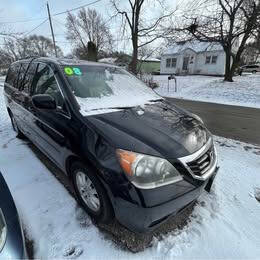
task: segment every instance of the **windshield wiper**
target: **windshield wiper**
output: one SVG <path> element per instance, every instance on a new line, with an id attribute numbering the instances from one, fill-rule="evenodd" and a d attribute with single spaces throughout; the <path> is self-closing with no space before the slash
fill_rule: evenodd
<path id="1" fill-rule="evenodd" d="M 115 109 L 122 110 L 131 109 L 135 107 L 136 106 L 127 106 L 123 107 L 125 106 L 122 106 L 118 107 L 113 107 L 101 108 L 91 109 L 91 111 L 100 110 L 113 109 L 117 110 Z"/>
<path id="2" fill-rule="evenodd" d="M 147 100 L 150 102 L 154 102 L 152 103 L 159 102 L 160 102 L 164 100 L 165 99 L 155 99 L 153 100 Z"/>

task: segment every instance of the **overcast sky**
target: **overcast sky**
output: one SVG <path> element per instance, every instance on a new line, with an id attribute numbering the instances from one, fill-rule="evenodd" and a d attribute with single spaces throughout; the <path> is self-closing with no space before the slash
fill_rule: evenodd
<path id="1" fill-rule="evenodd" d="M 23 33 L 27 36 L 33 34 L 43 35 L 51 38 L 51 34 L 48 20 L 32 32 L 30 32 L 47 18 L 46 0 L 0 0 L 0 28 L 3 28 L 8 31 Z M 60 46 L 65 54 L 69 53 L 71 49 L 71 43 L 69 43 L 65 36 L 66 30 L 65 26 L 66 18 L 66 13 L 61 15 L 53 16 L 53 26 L 57 44 Z M 49 0 L 49 3 L 51 14 L 54 14 L 75 8 L 95 1 L 96 0 Z M 119 21 L 111 21 L 109 24 L 115 39 L 114 50 L 121 50 L 129 53 L 131 50 L 128 40 L 118 40 L 122 38 L 118 30 L 120 23 Z M 100 13 L 102 14 L 105 20 L 109 19 L 113 11 L 111 8 L 110 0 L 102 0 L 88 7 L 95 8 Z M 169 3 L 177 2 L 174 0 L 169 1 Z M 2 42 L 1 37 L 0 39 L 0 45 Z M 78 12 L 76 10 L 72 13 Z M 120 0 L 123 1 L 127 0 Z"/>

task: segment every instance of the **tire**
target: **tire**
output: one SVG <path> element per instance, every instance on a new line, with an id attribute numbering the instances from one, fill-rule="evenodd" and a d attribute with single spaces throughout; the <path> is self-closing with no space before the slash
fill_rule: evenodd
<path id="1" fill-rule="evenodd" d="M 105 189 L 99 179 L 95 176 L 96 174 L 94 170 L 86 165 L 80 162 L 73 162 L 70 168 L 70 171 L 72 175 L 72 179 L 75 191 L 79 204 L 84 208 L 86 212 L 98 222 L 103 223 L 109 223 L 113 219 L 114 215 L 113 209 L 110 201 Z M 85 176 L 85 186 L 80 184 L 80 180 L 82 181 Z M 96 202 L 99 201 L 99 203 Z"/>
<path id="2" fill-rule="evenodd" d="M 256 74 L 258 72 L 255 70 L 251 72 L 254 74 Z"/>
<path id="3" fill-rule="evenodd" d="M 10 116 L 13 129 L 16 133 L 16 137 L 20 139 L 25 139 L 25 135 L 21 132 L 19 128 L 13 115 L 10 113 Z"/>

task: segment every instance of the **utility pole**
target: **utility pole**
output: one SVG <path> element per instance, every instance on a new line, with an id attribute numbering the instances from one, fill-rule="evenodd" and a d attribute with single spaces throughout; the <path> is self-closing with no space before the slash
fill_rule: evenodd
<path id="1" fill-rule="evenodd" d="M 53 29 L 51 17 L 49 7 L 48 1 L 47 3 L 47 8 L 49 21 L 51 30 L 52 38 L 55 52 L 55 56 L 58 57 L 57 52 L 55 40 Z"/>

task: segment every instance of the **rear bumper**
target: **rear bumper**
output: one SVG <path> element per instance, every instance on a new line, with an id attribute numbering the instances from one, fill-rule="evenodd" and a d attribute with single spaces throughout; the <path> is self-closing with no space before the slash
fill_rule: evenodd
<path id="1" fill-rule="evenodd" d="M 175 215 L 186 207 L 191 203 L 197 199 L 205 189 L 210 190 L 212 184 L 215 177 L 215 173 L 211 177 L 200 186 L 172 200 L 153 207 L 143 207 L 129 202 L 120 198 L 117 199 L 116 204 L 115 213 L 116 217 L 120 223 L 130 230 L 134 232 L 141 233 L 149 232 L 153 230 L 164 222 L 170 217 Z"/>

